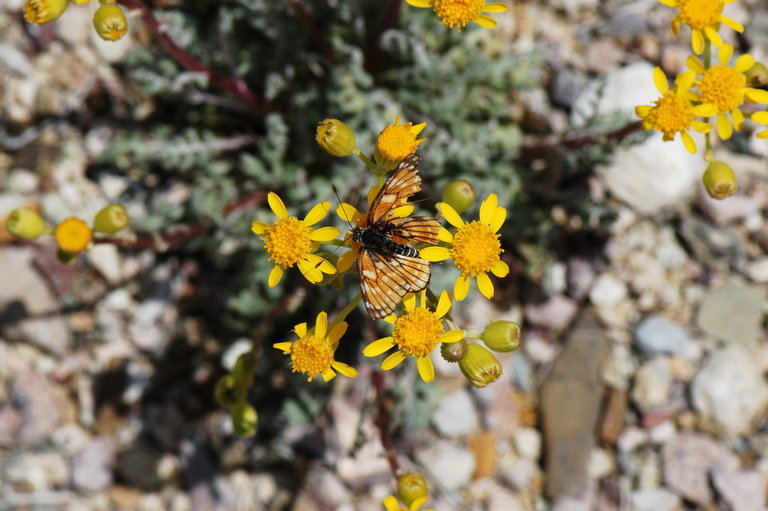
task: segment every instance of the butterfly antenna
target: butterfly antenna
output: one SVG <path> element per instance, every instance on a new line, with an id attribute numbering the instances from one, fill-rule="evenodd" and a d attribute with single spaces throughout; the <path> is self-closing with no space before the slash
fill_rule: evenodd
<path id="1" fill-rule="evenodd" d="M 347 218 L 347 213 L 346 209 L 342 207 L 342 210 L 344 214 L 344 219 L 348 224 L 351 230 L 355 227 L 351 224 L 351 222 L 349 218 Z M 340 197 L 336 188 L 335 184 L 332 184 L 332 189 L 338 200 L 340 205 L 344 203 L 343 202 Z"/>

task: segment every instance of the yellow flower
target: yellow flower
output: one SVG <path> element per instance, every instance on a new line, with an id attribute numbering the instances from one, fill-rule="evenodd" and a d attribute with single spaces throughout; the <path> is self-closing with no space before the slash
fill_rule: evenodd
<path id="1" fill-rule="evenodd" d="M 717 109 L 716 131 L 719 137 L 724 140 L 729 139 L 732 134 L 732 126 L 726 114 L 731 113 L 734 128 L 738 131 L 743 127 L 744 116 L 739 107 L 746 102 L 761 103 L 768 104 L 768 91 L 749 87 L 746 73 L 755 63 L 754 58 L 748 54 L 741 55 L 737 60 L 734 67 L 727 66 L 733 52 L 733 46 L 726 44 L 719 49 L 718 57 L 719 65 L 713 65 L 708 70 L 696 56 L 690 56 L 687 60 L 688 67 L 703 76 L 696 82 L 701 103 L 714 105 Z"/>
<path id="2" fill-rule="evenodd" d="M 50 22 L 61 16 L 69 4 L 69 0 L 25 0 L 23 8 L 24 10 L 24 17 L 28 22 L 39 25 Z"/>
<path id="3" fill-rule="evenodd" d="M 128 23 L 125 15 L 120 7 L 114 4 L 108 3 L 103 3 L 97 10 L 93 18 L 93 25 L 98 35 L 103 39 L 109 41 L 116 41 L 122 38 L 128 30 Z"/>
<path id="4" fill-rule="evenodd" d="M 695 71 L 691 70 L 678 76 L 675 87 L 670 88 L 665 74 L 660 68 L 656 67 L 653 74 L 654 83 L 662 96 L 651 106 L 646 105 L 635 107 L 636 115 L 641 118 L 644 129 L 654 129 L 662 132 L 664 141 L 671 141 L 676 134 L 680 133 L 684 145 L 691 154 L 696 153 L 696 145 L 688 130 L 692 128 L 697 132 L 706 133 L 711 130 L 711 126 L 705 122 L 694 120 L 698 116 L 710 116 L 715 114 L 717 110 L 715 106 L 709 104 L 693 105 L 690 98 L 691 94 L 690 89 L 695 79 Z"/>
<path id="5" fill-rule="evenodd" d="M 334 227 L 325 227 L 311 230 L 311 226 L 322 220 L 330 209 L 330 202 L 326 201 L 315 205 L 303 220 L 288 215 L 285 205 L 276 193 L 270 192 L 268 196 L 268 204 L 278 219 L 273 225 L 257 221 L 252 222 L 252 231 L 265 242 L 265 248 L 275 265 L 269 274 L 269 287 L 275 287 L 281 280 L 284 270 L 296 264 L 302 273 L 311 283 L 320 283 L 323 279 L 322 273 L 333 274 L 337 271 L 331 263 L 314 253 L 317 248 L 317 242 L 325 242 L 335 239 L 339 234 L 339 230 Z"/>
<path id="6" fill-rule="evenodd" d="M 391 370 L 402 362 L 408 355 L 416 358 L 418 371 L 424 381 L 429 382 L 434 379 L 434 367 L 429 355 L 441 342 L 450 343 L 460 341 L 465 333 L 461 330 L 452 330 L 445 332 L 442 319 L 451 308 L 451 301 L 447 292 L 443 291 L 439 298 L 438 303 L 434 312 L 427 309 L 426 304 L 425 292 L 421 291 L 421 305 L 416 307 L 416 295 L 408 294 L 403 301 L 405 309 L 400 316 L 393 315 L 387 316 L 384 320 L 394 325 L 392 336 L 385 337 L 372 342 L 363 350 L 363 354 L 368 357 L 375 357 L 396 346 L 398 350 L 386 358 L 381 365 L 382 370 Z"/>
<path id="7" fill-rule="evenodd" d="M 750 117 L 752 121 L 765 125 L 768 124 L 768 111 L 761 111 L 755 113 Z M 764 139 L 768 139 L 768 129 L 762 131 L 757 134 L 757 138 Z"/>
<path id="8" fill-rule="evenodd" d="M 326 119 L 317 124 L 316 133 L 316 140 L 319 145 L 330 154 L 339 157 L 344 157 L 350 155 L 357 149 L 354 132 L 344 123 L 337 119 Z"/>
<path id="9" fill-rule="evenodd" d="M 450 28 L 456 27 L 460 30 L 464 27 L 471 21 L 485 28 L 493 28 L 497 25 L 496 21 L 484 13 L 500 13 L 505 12 L 507 8 L 505 4 L 498 2 L 485 3 L 485 0 L 406 0 L 407 3 L 415 7 L 424 8 L 432 8 L 441 19 L 441 23 Z"/>
<path id="10" fill-rule="evenodd" d="M 427 497 L 420 498 L 412 502 L 410 506 L 406 507 L 401 507 L 396 497 L 392 496 L 387 496 L 383 501 L 386 511 L 421 511 L 422 506 L 428 501 Z M 426 509 L 422 511 L 436 511 L 433 509 Z"/>
<path id="11" fill-rule="evenodd" d="M 675 36 L 679 35 L 679 29 L 681 22 L 689 25 L 692 31 L 691 38 L 692 49 L 697 54 L 702 54 L 705 38 L 718 47 L 722 46 L 723 42 L 717 31 L 721 22 L 738 32 L 743 32 L 744 28 L 740 23 L 722 15 L 724 5 L 736 0 L 658 0 L 663 4 L 678 9 L 678 14 L 672 21 L 671 28 Z"/>
<path id="12" fill-rule="evenodd" d="M 308 331 L 306 322 L 295 325 L 294 332 L 300 337 L 296 341 L 276 343 L 272 346 L 291 356 L 292 372 L 300 372 L 308 375 L 307 381 L 311 381 L 318 374 L 322 375 L 323 380 L 327 382 L 336 376 L 336 371 L 348 377 L 355 377 L 358 373 L 353 367 L 333 359 L 340 338 L 346 332 L 348 324 L 342 320 L 329 330 L 327 312 L 322 312 L 317 315 L 315 327 L 312 331 Z"/>
<path id="13" fill-rule="evenodd" d="M 92 232 L 89 226 L 83 221 L 77 218 L 68 218 L 57 225 L 54 231 L 54 237 L 58 246 L 61 251 L 71 254 L 77 253 L 86 248 L 91 241 L 92 237 Z"/>
<path id="14" fill-rule="evenodd" d="M 378 135 L 374 152 L 374 158 L 377 164 L 384 170 L 391 170 L 395 168 L 399 162 L 408 155 L 416 152 L 418 145 L 427 140 L 426 138 L 420 139 L 416 138 L 426 125 L 426 122 L 415 125 L 411 122 L 400 125 L 400 118 L 398 114 L 393 124 L 385 127 Z"/>
<path id="15" fill-rule="evenodd" d="M 494 294 L 494 286 L 487 272 L 491 272 L 498 277 L 505 277 L 509 272 L 509 266 L 499 258 L 502 251 L 498 233 L 506 217 L 506 209 L 497 205 L 497 194 L 490 194 L 480 207 L 479 220 L 465 223 L 455 209 L 446 203 L 440 203 L 439 206 L 446 220 L 457 229 L 453 235 L 443 228 L 439 235 L 440 240 L 449 244 L 451 248 L 441 247 L 427 247 L 420 251 L 421 257 L 429 261 L 435 262 L 453 258 L 454 265 L 462 271 L 455 284 L 454 293 L 456 300 L 463 300 L 467 295 L 471 276 L 475 277 L 480 291 L 486 298 L 492 298 Z"/>

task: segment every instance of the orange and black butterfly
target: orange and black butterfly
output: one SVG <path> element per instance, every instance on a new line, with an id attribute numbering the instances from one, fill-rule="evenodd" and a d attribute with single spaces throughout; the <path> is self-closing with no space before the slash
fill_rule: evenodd
<path id="1" fill-rule="evenodd" d="M 421 181 L 417 167 L 421 158 L 414 153 L 402 160 L 385 182 L 372 201 L 368 212 L 362 215 L 357 227 L 352 230 L 352 239 L 356 244 L 358 251 L 356 260 L 359 279 L 364 303 L 370 316 L 375 319 L 381 319 L 392 313 L 406 293 L 420 291 L 427 286 L 431 276 L 429 262 L 420 258 L 417 250 L 406 243 L 418 243 L 437 244 L 440 225 L 434 218 L 423 216 L 402 217 L 394 210 L 408 204 L 409 198 L 421 190 Z"/>

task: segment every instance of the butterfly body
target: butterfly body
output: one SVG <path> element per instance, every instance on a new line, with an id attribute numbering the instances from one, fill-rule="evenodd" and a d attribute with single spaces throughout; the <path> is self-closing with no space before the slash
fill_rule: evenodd
<path id="1" fill-rule="evenodd" d="M 375 319 L 380 319 L 392 313 L 406 293 L 423 290 L 428 285 L 431 274 L 429 263 L 418 256 L 418 251 L 406 243 L 417 243 L 437 244 L 440 225 L 434 218 L 422 216 L 405 217 L 398 215 L 396 209 L 409 204 L 409 198 L 421 190 L 421 180 L 416 167 L 421 159 L 418 155 L 412 154 L 403 159 L 387 179 L 371 203 L 369 211 L 363 215 L 357 227 L 352 230 L 352 240 L 357 246 L 357 267 L 364 304 L 370 316 Z"/>

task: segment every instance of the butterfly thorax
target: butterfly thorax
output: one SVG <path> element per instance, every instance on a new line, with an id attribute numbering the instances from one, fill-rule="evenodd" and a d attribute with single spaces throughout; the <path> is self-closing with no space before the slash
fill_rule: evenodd
<path id="1" fill-rule="evenodd" d="M 409 257 L 417 257 L 419 252 L 415 249 L 394 241 L 388 236 L 386 232 L 375 228 L 355 227 L 352 232 L 352 238 L 354 242 L 360 243 L 368 249 L 383 255 L 399 255 Z"/>

